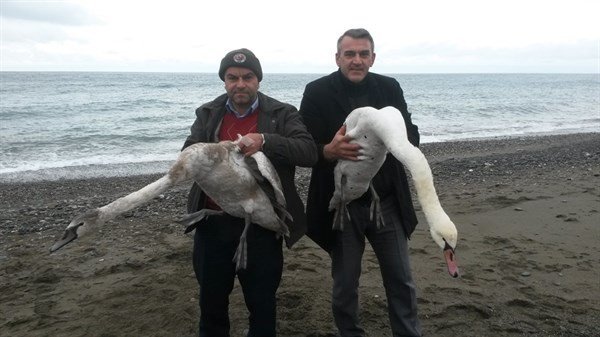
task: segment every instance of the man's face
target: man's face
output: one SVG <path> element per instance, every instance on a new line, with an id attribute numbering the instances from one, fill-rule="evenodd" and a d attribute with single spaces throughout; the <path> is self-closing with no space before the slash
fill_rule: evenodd
<path id="1" fill-rule="evenodd" d="M 225 88 L 228 96 L 238 111 L 248 108 L 256 98 L 259 87 L 259 82 L 257 77 L 250 69 L 239 67 L 229 67 L 224 74 L 224 78 Z"/>
<path id="2" fill-rule="evenodd" d="M 367 39 L 356 39 L 346 36 L 344 36 L 340 44 L 340 49 L 336 54 L 336 63 L 341 70 L 342 74 L 352 82 L 357 83 L 361 82 L 367 74 L 375 59 L 375 54 L 372 50 L 371 42 Z"/>

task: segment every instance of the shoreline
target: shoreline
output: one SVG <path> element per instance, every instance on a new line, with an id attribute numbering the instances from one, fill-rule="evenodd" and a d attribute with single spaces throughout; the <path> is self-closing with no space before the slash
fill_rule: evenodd
<path id="1" fill-rule="evenodd" d="M 456 251 L 461 277 L 453 280 L 446 273 L 441 253 L 429 236 L 427 225 L 414 199 L 420 222 L 410 241 L 411 264 L 416 284 L 421 324 L 425 336 L 593 336 L 600 323 L 600 287 L 598 280 L 600 221 L 600 133 L 512 137 L 497 139 L 426 143 L 420 146 L 430 163 L 441 204 L 458 227 L 459 241 Z M 1 183 L 0 224 L 0 335 L 15 336 L 100 335 L 197 336 L 197 286 L 191 264 L 192 237 L 172 221 L 184 213 L 189 186 L 178 186 L 149 203 L 110 222 L 99 231 L 79 240 L 50 255 L 48 249 L 75 215 L 88 209 L 104 205 L 157 179 L 162 173 L 66 180 Z M 306 237 L 291 249 L 284 248 L 284 273 L 278 293 L 278 335 L 284 337 L 332 337 L 334 330 L 330 309 L 331 285 L 328 256 Z M 360 290 L 363 326 L 370 336 L 390 337 L 383 289 L 375 256 L 366 244 Z M 246 327 L 247 313 L 237 281 L 229 304 L 233 336 L 241 335 Z M 298 169 L 297 184 L 300 194 L 305 197 L 308 186 L 308 169 Z"/>
<path id="2" fill-rule="evenodd" d="M 85 179 L 110 178 L 149 175 L 154 175 L 166 172 L 175 159 L 171 160 L 161 160 L 146 162 L 134 162 L 124 163 L 102 164 L 77 165 L 10 172 L 0 173 L 0 184 L 24 183 L 33 182 L 78 180 Z M 522 135 L 513 135 L 475 138 L 465 138 L 432 142 L 422 143 L 420 147 L 426 155 L 429 148 L 435 149 L 441 147 L 446 147 L 446 144 L 484 143 L 491 142 L 495 144 L 499 144 L 504 142 L 520 144 L 529 140 L 538 141 L 542 141 L 546 138 L 570 140 L 595 135 L 596 133 L 587 132 L 583 133 L 542 133 Z"/>

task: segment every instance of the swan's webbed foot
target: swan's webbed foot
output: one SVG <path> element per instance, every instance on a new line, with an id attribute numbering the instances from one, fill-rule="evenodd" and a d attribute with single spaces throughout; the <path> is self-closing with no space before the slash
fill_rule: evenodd
<path id="1" fill-rule="evenodd" d="M 181 219 L 176 222 L 186 226 L 185 234 L 190 232 L 196 228 L 198 222 L 211 215 L 220 215 L 224 213 L 223 211 L 207 209 L 202 209 L 202 210 L 192 213 L 184 215 Z"/>
<path id="2" fill-rule="evenodd" d="M 344 229 L 346 217 L 350 220 L 350 216 L 349 212 L 347 208 L 347 203 L 345 200 L 344 189 L 347 183 L 347 177 L 343 174 L 340 179 L 340 184 L 341 188 L 339 190 L 339 198 L 337 199 L 338 203 L 335 208 L 335 212 L 333 222 L 332 229 L 335 230 L 343 231 Z"/>
<path id="3" fill-rule="evenodd" d="M 373 217 L 375 217 L 377 226 L 377 229 L 380 229 L 385 226 L 385 224 L 382 213 L 380 199 L 374 188 L 372 184 L 369 184 L 369 191 L 370 189 L 372 199 L 370 209 L 370 220 L 373 221 Z"/>
<path id="4" fill-rule="evenodd" d="M 342 201 L 338 207 L 336 207 L 334 216 L 332 229 L 335 230 L 343 231 L 345 226 L 346 221 L 351 221 L 350 214 L 347 208 L 347 204 L 344 204 Z"/>

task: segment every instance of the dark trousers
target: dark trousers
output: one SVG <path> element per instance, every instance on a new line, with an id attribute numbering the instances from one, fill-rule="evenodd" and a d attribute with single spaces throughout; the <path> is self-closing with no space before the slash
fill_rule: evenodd
<path id="1" fill-rule="evenodd" d="M 361 273 L 361 262 L 367 237 L 377 257 L 379 263 L 387 299 L 390 324 L 394 337 L 405 336 L 420 336 L 420 326 L 417 316 L 417 301 L 415 287 L 412 277 L 410 268 L 407 238 L 402 228 L 398 209 L 393 198 L 388 198 L 381 203 L 385 224 L 381 229 L 377 229 L 376 222 L 369 220 L 369 212 L 370 204 L 366 203 L 353 202 L 348 205 L 351 221 L 345 225 L 344 231 L 336 233 L 335 243 L 332 253 L 332 275 L 333 279 L 332 306 L 334 320 L 342 337 L 364 336 L 365 334 L 359 322 L 359 298 L 358 294 L 359 280 Z"/>
<path id="2" fill-rule="evenodd" d="M 199 337 L 228 337 L 230 329 L 228 310 L 229 304 L 229 296 L 232 291 L 236 274 L 233 258 L 244 226 L 244 220 L 227 215 L 209 217 L 206 221 L 197 226 L 194 240 L 193 265 L 200 288 L 199 300 L 200 310 Z M 283 266 L 282 239 L 277 239 L 274 232 L 252 224 L 248 231 L 247 246 L 248 259 L 247 268 L 237 273 L 249 314 L 249 337 L 263 337 L 276 336 L 276 292 L 281 280 Z"/>

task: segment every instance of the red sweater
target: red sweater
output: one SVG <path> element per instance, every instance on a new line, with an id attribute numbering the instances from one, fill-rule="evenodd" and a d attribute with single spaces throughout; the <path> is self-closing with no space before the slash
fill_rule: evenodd
<path id="1" fill-rule="evenodd" d="M 232 113 L 226 113 L 223 119 L 218 135 L 219 141 L 228 140 L 237 140 L 237 135 L 239 134 L 243 136 L 249 133 L 257 133 L 257 126 L 259 109 L 242 118 L 238 118 Z"/>

